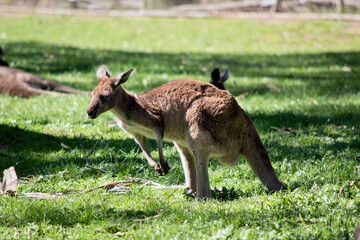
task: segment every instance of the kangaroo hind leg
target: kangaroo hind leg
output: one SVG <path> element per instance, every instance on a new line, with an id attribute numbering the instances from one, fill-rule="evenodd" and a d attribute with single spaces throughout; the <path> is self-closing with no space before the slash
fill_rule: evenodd
<path id="1" fill-rule="evenodd" d="M 211 198 L 211 193 L 209 180 L 208 171 L 209 154 L 199 151 L 194 151 L 195 161 L 196 165 L 197 185 L 197 193 L 196 195 L 199 199 L 204 200 Z"/>

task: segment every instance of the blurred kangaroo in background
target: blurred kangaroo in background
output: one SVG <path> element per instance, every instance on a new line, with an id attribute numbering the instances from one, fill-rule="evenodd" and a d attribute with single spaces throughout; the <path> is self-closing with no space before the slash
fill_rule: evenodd
<path id="1" fill-rule="evenodd" d="M 180 155 L 184 170 L 187 187 L 196 192 L 197 197 L 201 199 L 211 198 L 208 170 L 209 158 L 214 157 L 224 164 L 232 166 L 236 164 L 239 155 L 244 156 L 255 174 L 265 186 L 274 191 L 287 189 L 278 179 L 273 169 L 267 152 L 252 122 L 229 92 L 220 90 L 211 84 L 196 80 L 188 79 L 175 80 L 143 93 L 139 94 L 132 94 L 123 89 L 121 85 L 127 81 L 133 69 L 130 69 L 111 78 L 107 66 L 103 65 L 97 69 L 97 76 L 99 83 L 91 93 L 92 99 L 87 110 L 88 117 L 94 119 L 104 112 L 110 110 L 116 115 L 119 126 L 132 137 L 140 146 L 149 164 L 160 174 L 167 174 L 170 168 L 164 158 L 163 151 L 163 140 L 173 142 Z M 147 144 L 147 138 L 156 138 L 160 164 L 160 168 L 151 156 Z"/>
<path id="2" fill-rule="evenodd" d="M 211 79 L 210 83 L 211 83 L 215 86 L 220 89 L 225 90 L 224 83 L 228 78 L 230 73 L 230 68 L 227 68 L 220 76 L 220 73 L 219 68 L 215 68 L 212 72 L 211 75 Z"/>
<path id="3" fill-rule="evenodd" d="M 88 92 L 83 91 L 62 85 L 60 84 L 42 77 L 31 74 L 19 69 L 1 66 L 0 67 L 0 94 L 8 95 L 12 95 L 24 97 L 28 97 L 36 95 L 40 95 L 45 94 L 55 96 L 62 94 L 54 91 L 59 91 L 65 93 L 74 93 L 87 94 Z"/>

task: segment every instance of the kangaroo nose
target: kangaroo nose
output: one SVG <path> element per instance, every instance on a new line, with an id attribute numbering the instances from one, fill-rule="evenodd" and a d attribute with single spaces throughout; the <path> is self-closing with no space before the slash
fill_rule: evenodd
<path id="1" fill-rule="evenodd" d="M 87 112 L 88 119 L 89 118 L 93 119 L 97 117 L 96 111 L 93 109 L 88 109 Z"/>

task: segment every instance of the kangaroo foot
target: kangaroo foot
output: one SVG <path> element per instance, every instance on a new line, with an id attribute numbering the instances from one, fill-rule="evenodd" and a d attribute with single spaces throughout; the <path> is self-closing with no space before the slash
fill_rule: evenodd
<path id="1" fill-rule="evenodd" d="M 164 175 L 168 174 L 168 173 L 170 169 L 170 168 L 167 162 L 166 161 L 162 163 L 160 163 L 160 164 L 163 171 Z"/>

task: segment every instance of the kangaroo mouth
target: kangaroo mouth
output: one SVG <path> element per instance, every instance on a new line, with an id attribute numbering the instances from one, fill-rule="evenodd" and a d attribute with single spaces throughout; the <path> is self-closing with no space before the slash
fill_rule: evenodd
<path id="1" fill-rule="evenodd" d="M 88 118 L 93 119 L 97 118 L 97 116 L 93 115 L 87 115 Z"/>
<path id="2" fill-rule="evenodd" d="M 100 114 L 96 111 L 88 111 L 87 113 L 87 117 L 91 119 L 93 119 L 97 118 Z"/>

